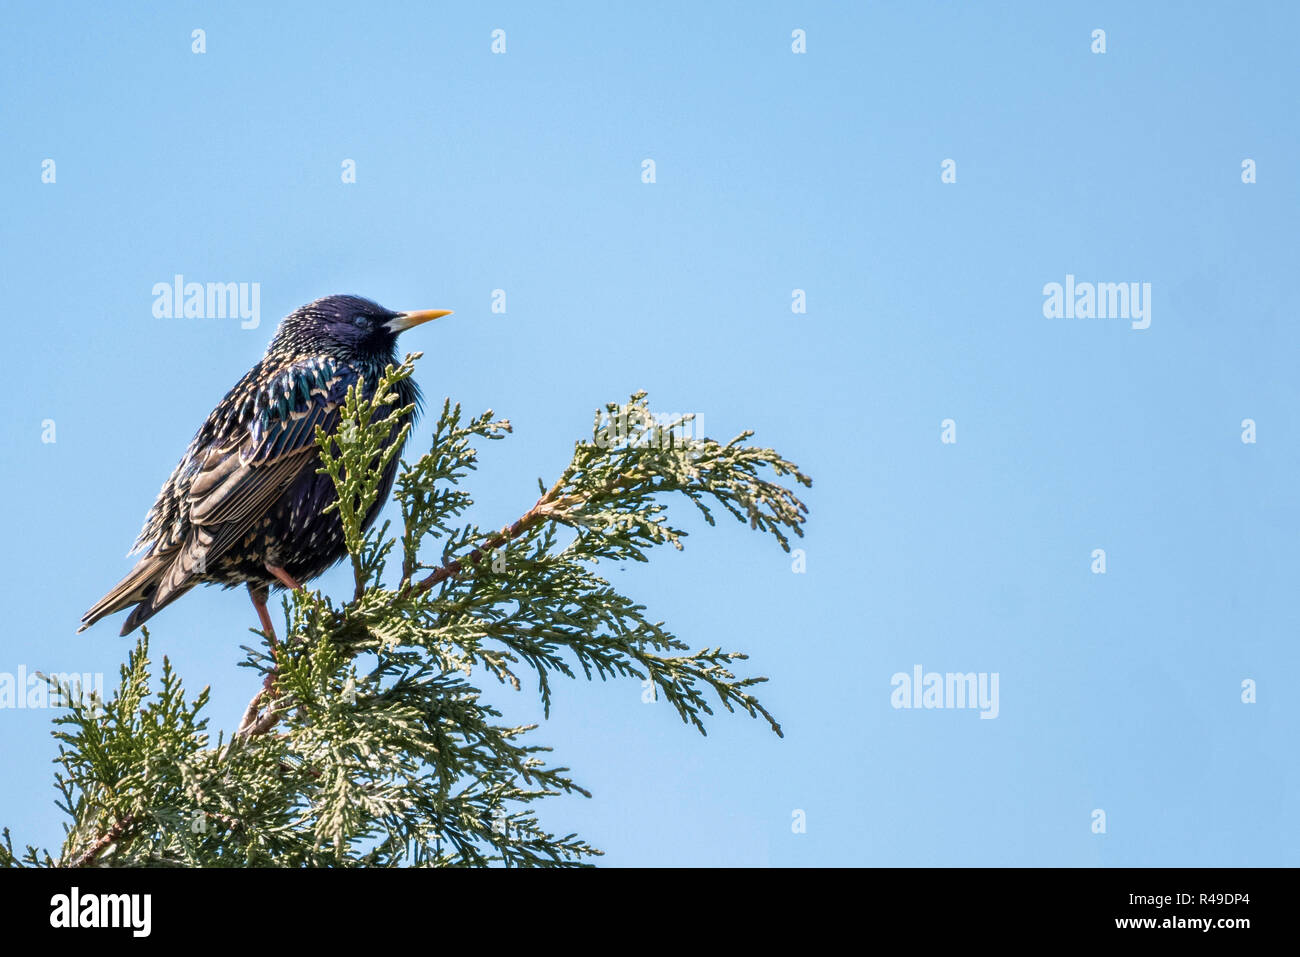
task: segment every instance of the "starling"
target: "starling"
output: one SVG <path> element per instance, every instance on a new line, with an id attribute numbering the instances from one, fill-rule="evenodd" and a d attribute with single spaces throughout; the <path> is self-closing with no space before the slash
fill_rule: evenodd
<path id="1" fill-rule="evenodd" d="M 361 297 L 336 295 L 323 298 L 297 309 L 282 321 L 263 358 L 225 395 L 203 424 L 162 489 L 130 554 L 144 553 L 132 571 L 83 616 L 80 632 L 107 615 L 134 605 L 120 633 L 126 635 L 200 582 L 247 586 L 265 632 L 273 634 L 266 602 L 270 588 L 295 588 L 324 572 L 347 555 L 338 513 L 321 514 L 337 496 L 331 477 L 317 474 L 320 463 L 314 435 L 317 425 L 332 433 L 338 428 L 341 407 L 349 386 L 357 385 L 366 397 L 372 396 L 385 367 L 396 362 L 396 336 L 408 328 L 449 314 L 448 309 L 397 313 Z M 364 527 L 370 527 L 392 488 L 401 451 L 386 469 L 375 504 L 364 517 Z M 420 403 L 419 389 L 409 378 L 397 383 L 398 408 Z"/>

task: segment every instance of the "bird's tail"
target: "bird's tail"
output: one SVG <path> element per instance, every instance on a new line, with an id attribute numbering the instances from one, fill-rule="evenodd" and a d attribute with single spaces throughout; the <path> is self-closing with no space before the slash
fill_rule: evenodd
<path id="1" fill-rule="evenodd" d="M 146 556 L 115 586 L 84 615 L 78 633 L 84 631 L 103 617 L 131 606 L 135 607 L 124 623 L 120 634 L 126 636 L 163 608 L 192 588 L 197 582 L 182 563 L 186 550 L 182 549 L 179 555 L 174 551 L 166 555 Z"/>

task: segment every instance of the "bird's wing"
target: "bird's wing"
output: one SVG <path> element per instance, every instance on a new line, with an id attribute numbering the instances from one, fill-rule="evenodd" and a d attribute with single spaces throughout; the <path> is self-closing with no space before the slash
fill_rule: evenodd
<path id="1" fill-rule="evenodd" d="M 254 366 L 227 395 L 203 424 L 152 506 L 132 553 L 146 551 L 133 570 L 83 616 L 82 630 L 108 614 L 132 605 L 138 605 L 123 627 L 123 635 L 195 584 L 195 575 L 216 560 L 253 527 L 289 483 L 313 461 L 316 425 L 334 432 L 348 387 L 363 379 L 355 367 L 323 356 L 301 358 L 269 369 L 266 358 Z"/>
<path id="2" fill-rule="evenodd" d="M 323 360 L 311 360 L 291 364 L 263 382 L 238 408 L 238 426 L 218 440 L 194 450 L 194 468 L 187 484 L 185 503 L 189 532 L 185 541 L 194 563 L 213 563 L 258 522 L 302 469 L 314 463 L 316 427 L 334 432 L 339 422 L 339 409 L 349 387 L 360 380 L 354 367 Z M 184 583 L 179 575 L 175 587 Z"/>
<path id="3" fill-rule="evenodd" d="M 195 451 L 195 468 L 188 485 L 187 501 L 189 523 L 200 526 L 241 525 L 251 517 L 259 517 L 315 451 L 315 431 L 318 426 L 332 432 L 340 419 L 338 411 L 349 386 L 359 381 L 354 368 L 329 364 L 322 370 L 313 365 L 299 364 L 285 369 L 256 393 L 241 418 L 240 427 L 224 438 Z"/>
<path id="4" fill-rule="evenodd" d="M 322 357 L 300 360 L 269 371 L 259 362 L 214 410 L 197 434 L 148 515 L 135 550 L 147 548 L 146 555 L 127 577 L 85 616 L 92 620 L 146 597 L 154 611 L 192 587 L 195 575 L 214 563 L 255 525 L 297 475 L 314 461 L 316 426 L 334 432 L 348 387 L 361 379 L 355 367 Z"/>

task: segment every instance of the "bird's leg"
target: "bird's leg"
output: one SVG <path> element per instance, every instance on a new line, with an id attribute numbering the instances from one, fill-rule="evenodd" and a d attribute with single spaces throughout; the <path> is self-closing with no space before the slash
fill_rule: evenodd
<path id="1" fill-rule="evenodd" d="M 248 582 L 247 585 L 251 600 L 258 614 L 263 630 L 267 637 L 273 662 L 273 667 L 265 678 L 261 696 L 260 694 L 249 707 L 255 711 L 257 703 L 264 697 L 269 704 L 272 700 L 275 680 L 278 675 L 278 642 L 267 604 L 268 590 L 267 585 Z"/>
<path id="2" fill-rule="evenodd" d="M 264 681 L 263 689 L 251 701 L 236 734 L 242 735 L 256 733 L 259 725 L 268 721 L 270 712 L 259 719 L 263 700 L 269 708 L 273 706 L 275 698 L 275 683 L 278 677 L 278 662 L 279 646 L 267 605 L 269 590 L 266 584 L 255 584 L 250 581 L 247 585 L 251 599 L 256 609 L 264 631 L 267 636 L 274 664 Z M 285 569 L 267 562 L 265 566 L 270 573 L 287 588 L 296 591 L 302 587 Z"/>
<path id="3" fill-rule="evenodd" d="M 267 570 L 287 588 L 292 591 L 296 591 L 303 587 L 282 567 L 268 563 L 266 563 Z"/>
<path id="4" fill-rule="evenodd" d="M 248 582 L 247 585 L 251 600 L 254 605 L 264 632 L 268 637 L 274 653 L 277 643 L 274 627 L 267 605 L 268 589 L 266 585 L 256 585 L 252 582 Z"/>

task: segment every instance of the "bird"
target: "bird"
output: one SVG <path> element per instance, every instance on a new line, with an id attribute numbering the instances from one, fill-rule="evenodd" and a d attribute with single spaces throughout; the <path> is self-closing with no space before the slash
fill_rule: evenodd
<path id="1" fill-rule="evenodd" d="M 266 601 L 271 589 L 297 589 L 347 556 L 344 534 L 337 511 L 322 513 L 337 496 L 331 477 L 316 472 L 321 466 L 315 439 L 316 426 L 337 433 L 348 387 L 356 385 L 364 397 L 372 397 L 385 367 L 396 363 L 397 335 L 418 325 L 451 314 L 451 310 L 393 311 L 359 295 L 330 295 L 298 308 L 281 321 L 264 355 L 219 402 L 200 427 L 150 509 L 130 555 L 142 554 L 130 572 L 83 615 L 78 634 L 109 614 L 132 607 L 120 631 L 124 637 L 200 583 L 247 587 L 264 632 L 275 641 Z M 400 448 L 383 474 L 376 501 L 362 521 L 366 529 L 373 523 L 393 486 L 401 454 Z M 420 412 L 423 397 L 409 376 L 395 385 L 398 410 L 412 405 L 411 422 Z"/>

